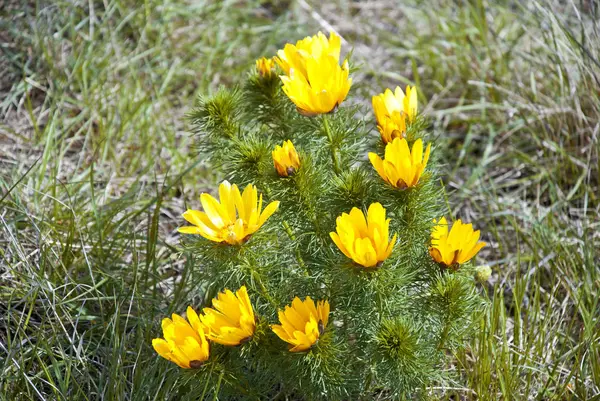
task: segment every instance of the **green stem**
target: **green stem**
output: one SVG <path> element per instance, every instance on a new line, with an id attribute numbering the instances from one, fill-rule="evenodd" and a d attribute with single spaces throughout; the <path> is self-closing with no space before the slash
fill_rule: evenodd
<path id="1" fill-rule="evenodd" d="M 438 345 L 438 350 L 443 350 L 445 346 L 446 341 L 449 333 L 450 325 L 448 322 L 445 322 L 443 330 L 441 335 L 439 344 Z"/>
<path id="2" fill-rule="evenodd" d="M 291 229 L 291 228 L 286 220 L 285 219 L 282 223 L 282 224 L 287 234 L 291 241 L 295 242 L 296 238 Z M 298 248 L 296 248 L 296 257 L 299 264 L 301 268 L 305 269 L 305 264 Z"/>
<path id="3" fill-rule="evenodd" d="M 292 229 L 286 219 L 281 222 L 286 233 L 291 240 L 295 242 L 296 241 L 296 237 L 292 231 Z M 306 270 L 306 265 L 304 262 L 304 260 L 300 254 L 300 250 L 296 247 L 296 259 L 298 259 L 298 263 L 300 267 Z M 267 184 L 263 187 L 265 188 L 265 192 L 269 198 L 270 200 L 271 198 L 271 189 Z M 308 271 L 306 274 L 308 275 Z"/>
<path id="4" fill-rule="evenodd" d="M 266 287 L 263 282 L 261 277 L 259 273 L 253 268 L 251 272 L 253 279 L 257 282 L 260 287 L 262 294 L 267 301 L 274 307 L 278 307 L 278 305 L 275 301 L 270 295 Z"/>
<path id="5" fill-rule="evenodd" d="M 291 240 L 295 242 L 296 238 L 292 231 L 290 226 L 287 220 L 282 220 L 282 224 L 287 234 L 290 239 Z M 296 257 L 300 266 L 305 269 L 305 263 L 301 257 L 299 249 L 296 249 Z M 269 187 L 265 185 L 265 192 L 270 199 L 271 197 L 271 191 Z"/>
<path id="6" fill-rule="evenodd" d="M 219 376 L 215 391 L 213 399 L 213 401 L 215 401 L 218 399 L 218 395 L 220 391 L 221 383 L 224 375 L 224 371 L 221 371 L 221 372 Z"/>
<path id="7" fill-rule="evenodd" d="M 333 164 L 334 172 L 339 175 L 341 172 L 339 162 L 338 150 L 333 142 L 331 131 L 328 120 L 329 118 L 327 114 L 323 114 L 323 125 L 328 139 L 330 144 L 331 153 Z"/>
<path id="8" fill-rule="evenodd" d="M 297 240 L 296 239 L 292 231 L 291 232 L 291 228 L 286 220 L 285 219 L 282 223 L 285 230 L 288 235 L 289 238 L 293 241 Z"/>

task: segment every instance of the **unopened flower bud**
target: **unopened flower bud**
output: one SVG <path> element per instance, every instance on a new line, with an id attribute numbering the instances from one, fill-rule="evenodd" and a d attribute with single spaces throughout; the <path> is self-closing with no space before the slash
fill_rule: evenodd
<path id="1" fill-rule="evenodd" d="M 295 174 L 300 166 L 300 162 L 299 157 L 291 141 L 287 139 L 282 146 L 276 146 L 272 153 L 274 165 L 278 173 L 281 177 L 287 177 Z"/>
<path id="2" fill-rule="evenodd" d="M 482 266 L 478 266 L 476 269 L 475 277 L 479 282 L 483 283 L 487 281 L 490 278 L 492 271 L 489 265 L 483 265 Z"/>
<path id="3" fill-rule="evenodd" d="M 257 60 L 256 61 L 256 69 L 260 76 L 265 77 L 269 76 L 273 73 L 274 63 L 273 59 L 268 59 L 264 57 L 261 58 Z"/>

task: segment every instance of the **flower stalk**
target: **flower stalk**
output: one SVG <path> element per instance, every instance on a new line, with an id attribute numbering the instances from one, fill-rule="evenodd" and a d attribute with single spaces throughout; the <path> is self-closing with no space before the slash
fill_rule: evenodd
<path id="1" fill-rule="evenodd" d="M 329 118 L 327 114 L 323 114 L 322 119 L 323 123 L 323 127 L 327 136 L 330 146 L 332 160 L 333 164 L 334 171 L 338 176 L 341 172 L 338 151 L 338 150 L 333 141 L 331 129 L 329 123 Z"/>

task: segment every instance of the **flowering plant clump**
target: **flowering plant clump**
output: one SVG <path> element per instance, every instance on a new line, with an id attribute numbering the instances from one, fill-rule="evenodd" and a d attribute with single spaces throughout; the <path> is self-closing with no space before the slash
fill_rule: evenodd
<path id="1" fill-rule="evenodd" d="M 284 46 L 273 58 L 259 59 L 242 87 L 222 89 L 209 98 L 201 98 L 190 116 L 202 156 L 227 178 L 218 186 L 218 199 L 207 193 L 200 194 L 201 210 L 185 210 L 180 228 L 182 249 L 190 261 L 178 291 L 186 289 L 193 307 L 187 307 L 187 320 L 176 314 L 163 320 L 163 337 L 152 341 L 157 354 L 174 363 L 173 375 L 183 368 L 194 376 L 185 378 L 186 388 L 201 399 L 394 399 L 425 395 L 424 388 L 444 376 L 442 368 L 448 355 L 461 348 L 475 326 L 476 314 L 482 307 L 471 261 L 485 244 L 472 226 L 457 219 L 449 230 L 439 177 L 435 146 L 418 111 L 416 87 L 387 89 L 372 98 L 374 116 L 358 118 L 360 106 L 345 102 L 351 86 L 349 58 L 341 59 L 341 38 L 336 34 L 318 34 Z"/>

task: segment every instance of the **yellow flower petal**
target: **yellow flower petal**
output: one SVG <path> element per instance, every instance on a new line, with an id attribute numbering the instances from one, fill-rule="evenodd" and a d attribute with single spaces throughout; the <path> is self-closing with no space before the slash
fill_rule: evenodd
<path id="1" fill-rule="evenodd" d="M 431 245 L 429 251 L 431 256 L 435 261 L 448 267 L 465 263 L 474 257 L 487 243 L 479 241 L 480 235 L 480 231 L 474 231 L 472 224 L 463 224 L 460 219 L 454 222 L 450 230 L 448 228 L 448 224 L 444 216 L 438 221 L 434 220 L 435 225 L 432 230 L 431 235 Z"/>
<path id="2" fill-rule="evenodd" d="M 220 293 L 212 300 L 213 308 L 204 308 L 204 314 L 200 316 L 200 320 L 207 330 L 207 337 L 211 340 L 220 344 L 233 346 L 238 345 L 254 334 L 255 327 L 254 314 L 247 291 L 246 287 L 243 286 L 234 293 L 230 290 L 226 290 Z"/>
<path id="3" fill-rule="evenodd" d="M 385 159 L 382 161 L 376 154 L 370 154 L 369 158 L 377 172 L 383 180 L 397 188 L 403 189 L 417 185 L 422 174 L 425 168 L 429 157 L 430 145 L 427 148 L 425 157 L 423 157 L 423 147 L 422 140 L 418 139 L 414 144 L 411 152 L 409 149 L 407 141 L 403 138 L 395 138 L 393 141 L 387 144 L 385 150 Z"/>
<path id="4" fill-rule="evenodd" d="M 199 367 L 197 366 L 209 358 L 209 345 L 204 333 L 204 329 L 199 320 L 197 315 L 190 306 L 187 311 L 189 322 L 177 314 L 172 314 L 172 319 L 166 318 L 162 319 L 163 338 L 155 338 L 152 342 L 153 347 L 160 356 L 174 363 L 183 368 Z"/>
<path id="5" fill-rule="evenodd" d="M 275 61 L 272 59 L 268 59 L 264 57 L 261 58 L 257 60 L 256 61 L 256 69 L 260 76 L 267 77 L 272 75 L 274 66 L 275 66 Z"/>
<path id="6" fill-rule="evenodd" d="M 385 143 L 389 143 L 396 138 L 404 138 L 406 131 L 406 120 L 412 123 L 415 119 L 417 112 L 417 92 L 415 87 L 406 86 L 406 95 L 399 86 L 392 92 L 389 88 L 379 95 L 373 96 L 372 100 L 373 108 L 377 123 L 382 139 Z"/>
<path id="7" fill-rule="evenodd" d="M 286 75 L 281 77 L 284 92 L 297 107 L 302 114 L 311 116 L 331 112 L 345 99 L 349 91 L 352 81 L 349 77 L 349 69 L 347 59 L 340 67 L 339 63 L 340 49 L 340 38 L 332 33 L 329 40 L 322 34 L 298 42 L 295 46 L 288 44 L 282 50 L 278 51 L 276 61 L 284 71 Z"/>
<path id="8" fill-rule="evenodd" d="M 282 146 L 276 146 L 272 153 L 272 157 L 274 162 L 274 165 L 279 175 L 283 177 L 287 177 L 295 173 L 299 169 L 300 165 L 300 161 L 297 153 L 291 141 L 287 140 L 283 144 Z"/>
<path id="9" fill-rule="evenodd" d="M 261 214 L 260 217 L 258 225 L 262 226 L 267 219 L 278 209 L 280 202 L 278 201 L 274 201 L 267 205 L 267 206 Z"/>
<path id="10" fill-rule="evenodd" d="M 201 203 L 205 211 L 187 210 L 182 216 L 194 226 L 180 227 L 178 231 L 185 234 L 196 234 L 216 242 L 223 242 L 233 245 L 239 245 L 246 241 L 250 235 L 257 231 L 277 209 L 279 202 L 272 202 L 261 214 L 262 204 L 262 194 L 258 198 L 258 192 L 252 184 L 248 185 L 241 195 L 237 185 L 224 181 L 219 188 L 219 194 L 220 202 L 207 193 L 201 194 Z"/>
<path id="11" fill-rule="evenodd" d="M 290 352 L 298 352 L 310 349 L 317 341 L 328 323 L 329 307 L 328 301 L 324 300 L 319 300 L 316 307 L 314 302 L 310 297 L 306 297 L 304 301 L 297 297 L 295 297 L 291 305 L 286 306 L 285 309 L 278 312 L 280 325 L 272 325 L 271 327 L 274 333 L 282 340 L 290 344 Z"/>
<path id="12" fill-rule="evenodd" d="M 366 218 L 362 211 L 357 208 L 353 208 L 349 214 L 344 213 L 336 219 L 336 232 L 331 232 L 330 237 L 335 244 L 345 255 L 356 263 L 365 267 L 373 267 L 382 262 L 389 257 L 396 239 L 395 234 L 391 243 L 389 240 L 389 228 L 390 220 L 385 217 L 386 212 L 382 205 L 378 203 L 374 203 L 369 207 Z"/>

